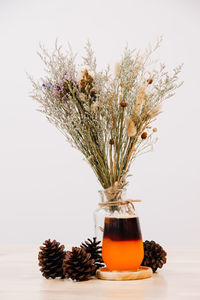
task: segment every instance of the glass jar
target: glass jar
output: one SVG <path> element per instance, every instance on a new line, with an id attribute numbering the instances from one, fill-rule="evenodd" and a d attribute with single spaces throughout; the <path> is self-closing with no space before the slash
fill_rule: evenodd
<path id="1" fill-rule="evenodd" d="M 144 256 L 143 242 L 140 228 L 139 219 L 135 212 L 135 209 L 133 205 L 133 200 L 129 200 L 123 201 L 121 198 L 121 194 L 114 198 L 115 199 L 110 199 L 107 194 L 107 191 L 100 191 L 101 197 L 101 203 L 99 203 L 99 208 L 95 211 L 94 215 L 95 227 L 95 231 L 97 239 L 102 241 L 102 257 L 105 264 L 107 268 L 111 271 L 115 270 L 119 271 L 126 270 L 137 270 L 141 264 Z"/>

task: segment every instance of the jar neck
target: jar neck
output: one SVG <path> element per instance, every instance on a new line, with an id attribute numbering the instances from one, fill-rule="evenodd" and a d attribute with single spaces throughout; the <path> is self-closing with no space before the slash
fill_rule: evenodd
<path id="1" fill-rule="evenodd" d="M 122 188 L 117 181 L 114 185 L 106 189 L 102 190 L 99 191 L 101 200 L 101 202 L 121 201 L 123 201 L 124 194 L 125 192 L 125 188 Z"/>
<path id="2" fill-rule="evenodd" d="M 129 214 L 133 214 L 134 208 L 133 211 L 125 199 L 125 201 L 122 199 L 124 199 L 125 189 L 120 189 L 115 186 L 113 186 L 103 190 L 101 190 L 99 191 L 100 195 L 100 200 L 99 206 L 101 206 L 106 212 L 110 214 L 116 213 L 123 214 L 121 215 L 127 214 L 127 210 L 129 213 Z"/>
<path id="3" fill-rule="evenodd" d="M 99 206 L 106 210 L 107 212 L 112 213 L 118 212 L 119 214 L 126 215 L 135 215 L 135 207 L 133 203 L 134 202 L 140 202 L 141 200 L 126 199 L 124 196 L 125 192 L 126 191 L 125 186 L 121 186 L 116 183 L 114 185 L 106 189 L 102 190 L 99 191 L 100 197 L 101 202 L 100 200 Z"/>

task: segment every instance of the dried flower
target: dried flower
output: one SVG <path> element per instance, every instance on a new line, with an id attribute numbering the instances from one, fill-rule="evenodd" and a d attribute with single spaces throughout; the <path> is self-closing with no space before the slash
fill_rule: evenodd
<path id="1" fill-rule="evenodd" d="M 149 78 L 147 81 L 148 84 L 152 84 L 153 80 L 152 78 Z"/>
<path id="2" fill-rule="evenodd" d="M 82 93 L 79 93 L 79 98 L 81 101 L 82 102 L 86 102 L 87 98 L 86 94 Z"/>
<path id="3" fill-rule="evenodd" d="M 92 112 L 96 113 L 99 109 L 100 107 L 99 102 L 94 102 L 91 106 L 91 108 Z"/>
<path id="4" fill-rule="evenodd" d="M 114 139 L 112 137 L 109 142 L 110 145 L 113 145 L 114 143 Z"/>
<path id="5" fill-rule="evenodd" d="M 121 67 L 119 61 L 117 64 L 116 62 L 115 69 L 115 75 L 118 76 L 120 75 Z"/>
<path id="6" fill-rule="evenodd" d="M 89 74 L 87 69 L 85 69 L 85 72 L 84 70 L 83 75 L 81 79 L 79 84 L 80 90 L 83 93 L 91 97 L 91 98 L 95 98 L 96 94 L 96 92 L 93 86 L 93 81 L 94 81 L 93 77 Z"/>
<path id="7" fill-rule="evenodd" d="M 104 189 L 112 188 L 116 185 L 123 187 L 132 162 L 138 154 L 144 153 L 151 149 L 153 141 L 150 137 L 142 144 L 141 139 L 146 139 L 149 125 L 160 112 L 162 102 L 172 96 L 174 92 L 181 84 L 177 82 L 181 66 L 174 69 L 172 75 L 168 75 L 164 65 L 154 69 L 153 78 L 145 79 L 144 75 L 150 72 L 150 54 L 161 44 L 159 39 L 155 46 L 149 49 L 140 56 L 126 48 L 120 64 L 116 64 L 116 76 L 111 75 L 109 68 L 104 71 L 97 71 L 96 59 L 89 42 L 86 46 L 86 55 L 83 59 L 84 70 L 78 78 L 79 68 L 75 61 L 75 57 L 72 52 L 62 53 L 61 47 L 56 44 L 55 50 L 51 56 L 45 48 L 41 47 L 42 53 L 39 54 L 45 65 L 46 74 L 41 82 L 35 81 L 30 77 L 33 84 L 32 96 L 41 106 L 40 111 L 44 113 L 49 121 L 55 125 L 64 135 L 66 139 L 72 146 L 81 151 L 84 157 L 88 160 L 98 179 Z M 147 88 L 147 83 L 151 84 L 153 79 L 155 88 Z"/>
<path id="8" fill-rule="evenodd" d="M 94 158 L 93 155 L 91 155 L 86 159 L 91 163 L 92 162 Z"/>
<path id="9" fill-rule="evenodd" d="M 90 95 L 91 97 L 95 97 L 96 93 L 95 89 L 93 87 L 90 91 Z"/>
<path id="10" fill-rule="evenodd" d="M 127 105 L 128 104 L 124 101 L 123 101 L 120 103 L 121 107 L 125 108 Z"/>
<path id="11" fill-rule="evenodd" d="M 146 90 L 145 86 L 142 86 L 140 89 L 138 98 L 137 99 L 135 105 L 134 113 L 137 115 L 139 114 L 142 104 L 144 96 L 145 96 L 145 88 Z"/>
<path id="12" fill-rule="evenodd" d="M 157 116 L 161 111 L 161 104 L 159 104 L 155 107 L 154 107 L 152 111 L 148 114 L 147 115 L 147 119 L 151 119 Z"/>
<path id="13" fill-rule="evenodd" d="M 62 101 L 64 101 L 70 98 L 71 97 L 73 92 L 77 87 L 76 83 L 70 78 L 68 79 L 63 76 L 63 79 L 59 82 L 54 85 L 52 89 L 53 93 L 54 93 L 56 98 Z"/>
<path id="14" fill-rule="evenodd" d="M 141 135 L 141 137 L 142 139 L 146 139 L 147 137 L 147 132 L 143 132 Z"/>
<path id="15" fill-rule="evenodd" d="M 135 136 L 135 135 L 137 132 L 136 127 L 134 122 L 131 118 L 127 116 L 126 119 L 127 132 L 129 137 Z"/>

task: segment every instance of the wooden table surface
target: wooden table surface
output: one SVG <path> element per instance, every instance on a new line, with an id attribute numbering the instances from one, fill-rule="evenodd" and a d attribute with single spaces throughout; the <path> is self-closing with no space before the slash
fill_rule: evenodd
<path id="1" fill-rule="evenodd" d="M 94 279 L 88 281 L 75 283 L 69 280 L 47 280 L 41 276 L 38 266 L 37 256 L 39 247 L 28 245 L 0 245 L 0 300 L 8 300 L 12 299 L 19 300 L 57 300 L 68 299 L 72 300 L 91 299 L 102 299 L 106 300 L 117 299 L 123 300 L 124 299 L 149 300 L 182 299 L 191 300 L 196 299 L 200 300 L 200 248 L 172 248 L 168 249 L 168 261 L 162 270 L 149 279 L 134 281 L 127 281 L 119 282 Z"/>

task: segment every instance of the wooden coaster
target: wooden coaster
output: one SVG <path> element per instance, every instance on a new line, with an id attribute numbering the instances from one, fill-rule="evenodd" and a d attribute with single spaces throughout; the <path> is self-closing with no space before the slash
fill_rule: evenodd
<path id="1" fill-rule="evenodd" d="M 127 280 L 135 280 L 148 278 L 152 277 L 152 270 L 150 267 L 140 266 L 138 270 L 136 271 L 130 271 L 132 270 L 124 271 L 110 271 L 106 268 L 101 268 L 96 271 L 97 278 L 104 280 L 122 281 Z"/>

